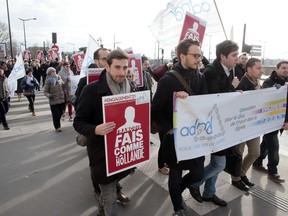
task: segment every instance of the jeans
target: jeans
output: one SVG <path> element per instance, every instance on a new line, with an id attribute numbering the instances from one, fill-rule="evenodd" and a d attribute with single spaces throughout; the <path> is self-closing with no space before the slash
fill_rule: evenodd
<path id="1" fill-rule="evenodd" d="M 35 95 L 28 95 L 26 96 L 29 102 L 29 107 L 31 112 L 34 112 L 34 107 Z"/>
<path id="2" fill-rule="evenodd" d="M 99 185 L 101 192 L 99 203 L 99 214 L 104 208 L 105 216 L 116 216 L 118 215 L 117 206 L 117 200 L 116 181 L 113 182 L 108 184 L 99 184 Z"/>
<path id="3" fill-rule="evenodd" d="M 210 163 L 204 168 L 204 174 L 203 178 L 199 181 L 191 185 L 194 187 L 199 187 L 205 182 L 203 197 L 208 198 L 212 197 L 215 195 L 216 191 L 216 183 L 218 176 L 219 173 L 224 170 L 226 163 L 226 155 L 222 156 L 214 155 L 215 154 L 211 155 Z"/>
<path id="4" fill-rule="evenodd" d="M 255 166 L 261 166 L 263 165 L 263 161 L 266 157 L 268 154 L 268 163 L 267 165 L 268 169 L 268 173 L 272 175 L 274 174 L 278 174 L 278 170 L 277 167 L 279 163 L 279 147 L 278 130 L 264 135 L 260 146 L 260 155 L 256 161 L 254 163 Z"/>
<path id="5" fill-rule="evenodd" d="M 180 165 L 179 163 L 176 165 L 168 168 L 170 169 L 169 176 L 168 184 L 170 197 L 172 202 L 173 206 L 175 212 L 184 209 L 183 205 L 182 192 L 189 186 L 203 177 L 204 157 L 201 157 L 191 160 L 191 163 L 189 171 L 186 175 L 182 177 L 182 174 L 183 170 Z"/>

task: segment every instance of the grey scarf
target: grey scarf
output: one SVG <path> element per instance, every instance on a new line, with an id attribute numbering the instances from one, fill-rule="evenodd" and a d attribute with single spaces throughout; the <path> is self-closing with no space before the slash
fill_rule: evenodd
<path id="1" fill-rule="evenodd" d="M 119 84 L 115 83 L 112 78 L 108 72 L 107 70 L 106 73 L 106 77 L 108 86 L 110 89 L 113 95 L 120 94 L 129 93 L 131 92 L 131 88 L 128 80 L 125 78 L 123 82 Z"/>

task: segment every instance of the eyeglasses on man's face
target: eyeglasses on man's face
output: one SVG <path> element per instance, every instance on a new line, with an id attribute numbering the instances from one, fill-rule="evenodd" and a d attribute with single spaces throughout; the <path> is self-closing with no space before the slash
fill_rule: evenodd
<path id="1" fill-rule="evenodd" d="M 202 54 L 190 53 L 189 52 L 185 55 L 190 55 L 193 56 L 197 61 L 200 57 L 201 60 L 203 58 Z"/>
<path id="2" fill-rule="evenodd" d="M 103 58 L 99 58 L 99 60 L 106 61 L 107 61 L 107 58 L 105 57 L 101 57 Z"/>

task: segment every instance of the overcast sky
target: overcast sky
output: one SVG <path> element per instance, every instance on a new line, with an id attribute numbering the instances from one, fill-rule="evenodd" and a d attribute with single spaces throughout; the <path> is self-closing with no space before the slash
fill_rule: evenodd
<path id="1" fill-rule="evenodd" d="M 14 39 L 18 42 L 24 43 L 23 23 L 19 18 L 26 19 L 35 17 L 38 20 L 25 22 L 27 43 L 28 47 L 34 45 L 43 46 L 43 41 L 52 41 L 52 32 L 57 32 L 58 44 L 63 51 L 76 51 L 80 47 L 87 46 L 90 33 L 96 40 L 100 38 L 105 47 L 109 48 L 113 48 L 114 44 L 114 34 L 116 45 L 124 49 L 129 47 L 133 48 L 134 53 L 141 53 L 146 55 L 151 58 L 154 58 L 156 53 L 155 48 L 156 40 L 148 27 L 160 11 L 165 8 L 169 0 L 148 0 L 144 1 L 130 0 L 107 0 L 103 1 L 91 0 L 84 0 L 80 1 L 70 0 L 27 0 L 23 1 L 15 0 L 9 0 L 9 4 L 11 28 Z M 288 0 L 282 0 L 266 1 L 258 0 L 216 0 L 228 37 L 230 36 L 230 31 L 232 24 L 234 27 L 234 39 L 241 47 L 244 22 L 247 24 L 246 35 L 246 44 L 254 44 L 265 45 L 265 57 L 282 58 L 288 58 L 287 29 L 287 21 L 286 16 L 288 7 Z M 0 20 L 8 24 L 7 15 L 6 0 L 0 0 Z M 211 52 L 215 54 L 215 45 L 223 39 L 212 38 L 211 36 Z M 202 48 L 206 54 L 210 46 L 209 37 L 205 38 Z M 170 47 L 163 47 L 165 50 L 165 57 L 169 59 L 168 51 Z"/>

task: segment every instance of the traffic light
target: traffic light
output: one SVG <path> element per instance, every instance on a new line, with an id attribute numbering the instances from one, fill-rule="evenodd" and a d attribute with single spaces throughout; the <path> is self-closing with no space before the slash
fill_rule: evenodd
<path id="1" fill-rule="evenodd" d="M 56 33 L 52 33 L 52 43 L 56 44 L 57 42 L 57 34 Z"/>
<path id="2" fill-rule="evenodd" d="M 246 53 L 250 54 L 252 47 L 251 45 L 244 44 L 242 48 L 242 52 L 246 52 Z"/>

